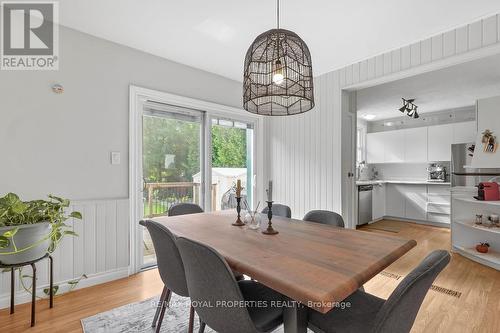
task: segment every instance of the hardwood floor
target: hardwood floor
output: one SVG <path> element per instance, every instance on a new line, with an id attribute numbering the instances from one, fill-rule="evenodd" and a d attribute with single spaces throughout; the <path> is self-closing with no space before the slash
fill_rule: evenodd
<path id="1" fill-rule="evenodd" d="M 421 308 L 412 332 L 472 332 L 491 333 L 500 331 L 500 272 L 478 264 L 458 255 L 453 255 L 450 265 L 443 271 L 434 284 L 436 290 L 429 291 Z M 15 315 L 9 315 L 8 309 L 0 310 L 0 332 L 82 332 L 80 319 L 126 304 L 149 298 L 161 292 L 162 284 L 156 270 L 150 270 L 131 277 L 96 286 L 75 291 L 55 297 L 55 308 L 49 311 L 47 299 L 37 303 L 37 323 L 35 328 L 30 328 L 30 304 L 17 305 Z M 415 239 L 418 245 L 413 249 L 365 285 L 366 291 L 380 297 L 387 298 L 404 276 L 414 267 L 433 249 L 450 249 L 450 230 L 409 223 L 385 220 L 360 228 L 365 231 L 397 235 L 402 237 Z M 456 295 L 444 293 L 446 289 L 457 292 Z"/>

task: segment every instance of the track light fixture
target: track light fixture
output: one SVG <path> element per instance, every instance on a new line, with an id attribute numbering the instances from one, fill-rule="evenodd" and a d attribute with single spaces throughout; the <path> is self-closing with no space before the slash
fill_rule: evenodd
<path id="1" fill-rule="evenodd" d="M 420 117 L 417 111 L 418 107 L 418 106 L 413 103 L 416 100 L 414 99 L 408 99 L 402 98 L 403 104 L 404 105 L 400 108 L 399 109 L 400 112 L 405 113 L 410 117 L 415 119 Z"/>

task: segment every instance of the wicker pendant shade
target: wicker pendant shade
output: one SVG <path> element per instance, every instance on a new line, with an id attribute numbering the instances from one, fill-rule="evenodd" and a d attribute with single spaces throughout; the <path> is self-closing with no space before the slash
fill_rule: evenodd
<path id="1" fill-rule="evenodd" d="M 278 116 L 294 115 L 308 111 L 314 107 L 313 82 L 311 59 L 310 53 L 307 46 L 299 36 L 291 31 L 280 29 L 272 29 L 258 36 L 247 51 L 245 60 L 243 90 L 244 88 L 244 108 L 250 112 L 263 115 Z M 276 80 L 276 74 L 281 75 L 282 80 Z"/>
<path id="2" fill-rule="evenodd" d="M 313 83 L 311 57 L 308 47 L 300 37 L 295 32 L 279 28 L 279 0 L 277 0 L 277 29 L 272 29 L 263 33 L 256 38 L 248 50 L 245 58 L 243 86 L 243 106 L 249 112 L 263 115 L 276 116 L 282 116 L 298 114 L 311 110 L 314 106 Z"/>

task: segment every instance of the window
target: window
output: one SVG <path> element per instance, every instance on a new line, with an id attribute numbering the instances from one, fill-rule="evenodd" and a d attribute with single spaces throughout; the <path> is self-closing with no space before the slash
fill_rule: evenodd
<path id="1" fill-rule="evenodd" d="M 356 159 L 356 165 L 359 166 L 359 164 L 366 161 L 366 137 L 365 128 L 361 127 L 357 127 L 357 135 L 356 140 L 357 144 Z"/>

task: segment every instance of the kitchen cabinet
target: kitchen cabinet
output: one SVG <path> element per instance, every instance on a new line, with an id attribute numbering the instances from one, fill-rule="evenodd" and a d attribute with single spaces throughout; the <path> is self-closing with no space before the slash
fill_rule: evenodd
<path id="1" fill-rule="evenodd" d="M 477 126 L 475 121 L 465 122 L 457 123 L 453 124 L 453 144 L 476 142 L 476 131 L 477 133 L 476 126 Z"/>
<path id="2" fill-rule="evenodd" d="M 404 189 L 405 185 L 399 184 L 392 184 L 388 183 L 390 184 L 386 184 L 386 215 L 394 217 L 405 217 L 405 198 Z"/>
<path id="3" fill-rule="evenodd" d="M 406 130 L 396 130 L 392 131 L 384 132 L 386 135 L 382 137 L 382 141 L 384 144 L 384 162 L 389 163 L 397 163 L 404 162 L 405 154 L 405 144 L 404 139 Z"/>
<path id="4" fill-rule="evenodd" d="M 430 126 L 428 128 L 428 161 L 451 161 L 451 145 L 453 142 L 453 124 L 446 124 L 442 125 Z"/>
<path id="5" fill-rule="evenodd" d="M 374 133 L 367 133 L 367 163 L 384 163 L 385 142 L 387 141 L 388 133 L 390 132 L 378 132 Z"/>
<path id="6" fill-rule="evenodd" d="M 386 215 L 386 184 L 374 184 L 373 186 L 372 199 L 372 220 L 376 220 L 382 218 Z"/>
<path id="7" fill-rule="evenodd" d="M 419 128 L 412 128 L 404 130 L 404 162 L 410 163 L 421 162 L 428 162 L 427 149 L 428 131 L 427 127 L 421 127 Z"/>
<path id="8" fill-rule="evenodd" d="M 427 219 L 427 185 L 404 185 L 402 190 L 404 194 L 405 202 L 405 212 L 404 217 L 408 219 L 425 220 Z"/>
<path id="9" fill-rule="evenodd" d="M 367 163 L 420 163 L 451 160 L 451 144 L 456 143 L 466 143 L 475 141 L 476 133 L 476 125 L 475 121 L 432 126 L 389 131 L 372 133 L 367 133 Z"/>

